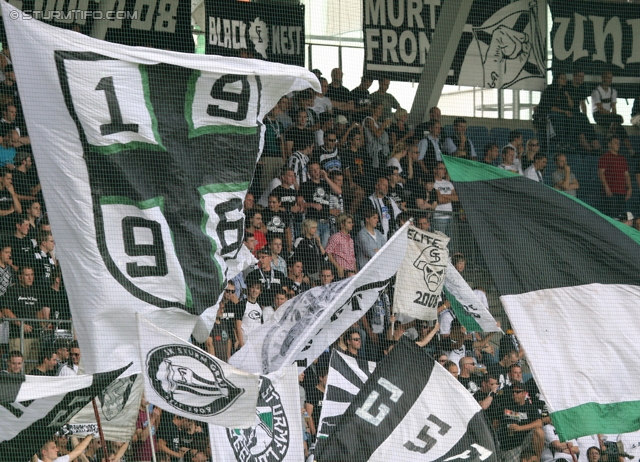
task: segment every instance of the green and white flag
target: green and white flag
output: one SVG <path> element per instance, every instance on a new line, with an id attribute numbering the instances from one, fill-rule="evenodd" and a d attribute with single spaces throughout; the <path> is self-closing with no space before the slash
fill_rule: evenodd
<path id="1" fill-rule="evenodd" d="M 605 216 L 577 199 L 539 183 L 490 166 L 445 156 L 446 165 L 485 261 L 500 294 L 500 299 L 524 349 L 535 380 L 549 408 L 554 426 L 562 440 L 601 433 L 615 434 L 635 431 L 640 428 L 640 390 L 637 385 L 640 329 L 638 310 L 640 298 L 640 232 Z M 509 198 L 498 201 L 487 198 Z"/>

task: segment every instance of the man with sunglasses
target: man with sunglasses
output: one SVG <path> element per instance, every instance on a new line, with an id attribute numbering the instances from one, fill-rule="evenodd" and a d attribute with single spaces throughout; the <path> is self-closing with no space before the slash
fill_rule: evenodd
<path id="1" fill-rule="evenodd" d="M 539 458 L 545 445 L 545 438 L 543 428 L 543 423 L 537 408 L 532 405 L 528 393 L 523 385 L 519 383 L 514 383 L 510 390 L 505 388 L 505 392 L 510 391 L 511 396 L 507 397 L 499 416 L 498 438 L 500 442 L 503 462 L 517 462 L 521 451 L 530 447 Z"/>
<path id="2" fill-rule="evenodd" d="M 362 346 L 362 338 L 360 332 L 354 328 L 350 328 L 344 335 L 344 341 L 347 347 L 345 354 L 352 357 L 357 358 L 359 355 L 360 350 Z"/>

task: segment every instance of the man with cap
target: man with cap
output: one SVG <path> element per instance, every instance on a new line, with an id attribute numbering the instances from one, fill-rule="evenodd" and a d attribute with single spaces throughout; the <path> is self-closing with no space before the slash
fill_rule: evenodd
<path id="1" fill-rule="evenodd" d="M 619 214 L 618 221 L 619 221 L 628 226 L 633 226 L 634 216 L 631 212 L 627 211 L 620 215 Z"/>

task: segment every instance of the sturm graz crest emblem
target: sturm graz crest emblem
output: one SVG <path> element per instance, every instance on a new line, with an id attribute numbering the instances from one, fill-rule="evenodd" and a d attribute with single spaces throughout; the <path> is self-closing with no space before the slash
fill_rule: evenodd
<path id="1" fill-rule="evenodd" d="M 137 377 L 137 375 L 121 378 L 116 380 L 112 383 L 99 394 L 99 399 L 101 403 L 101 409 L 106 420 L 110 421 L 120 413 L 125 406 L 129 398 L 134 383 Z"/>
<path id="2" fill-rule="evenodd" d="M 285 459 L 290 443 L 290 432 L 288 420 L 284 410 L 280 396 L 269 379 L 261 376 L 261 385 L 256 410 L 260 423 L 256 426 L 244 429 L 227 429 L 227 435 L 238 462 L 279 462 Z"/>
<path id="3" fill-rule="evenodd" d="M 185 412 L 206 417 L 216 415 L 224 411 L 230 406 L 243 394 L 245 390 L 234 386 L 230 381 L 226 379 L 222 370 L 215 360 L 197 348 L 183 345 L 164 345 L 150 351 L 147 356 L 145 365 L 151 385 L 158 394 L 170 405 Z"/>

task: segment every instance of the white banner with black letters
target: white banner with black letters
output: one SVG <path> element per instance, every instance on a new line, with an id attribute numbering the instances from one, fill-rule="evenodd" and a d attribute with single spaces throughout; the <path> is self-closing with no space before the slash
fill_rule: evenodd
<path id="1" fill-rule="evenodd" d="M 416 319 L 429 320 L 437 319 L 437 310 L 449 262 L 449 253 L 447 247 L 449 239 L 445 234 L 426 232 L 412 226 L 408 229 L 407 238 L 407 250 L 397 274 L 393 305 L 394 313 L 403 314 Z"/>
<path id="2" fill-rule="evenodd" d="M 257 376 L 237 369 L 231 366 L 197 347 L 179 338 L 138 316 L 139 352 L 143 370 L 145 399 L 154 405 L 173 413 L 191 419 L 228 427 L 247 427 L 255 424 L 255 408 L 258 397 L 259 380 Z"/>
<path id="3" fill-rule="evenodd" d="M 73 317 L 87 373 L 116 369 L 139 355 L 131 339 L 136 337 L 136 312 L 184 339 L 188 338 L 200 314 L 217 303 L 225 287 L 226 259 L 235 257 L 242 245 L 244 226 L 243 200 L 251 181 L 262 143 L 262 118 L 286 93 L 311 87 L 320 90 L 317 78 L 303 68 L 259 61 L 186 54 L 113 44 L 34 21 L 12 21 L 7 18 L 19 11 L 1 1 L 7 33 L 27 124 L 49 217 L 56 240 Z M 137 360 L 129 372 L 141 372 Z"/>
<path id="4" fill-rule="evenodd" d="M 303 460 L 304 456 L 302 432 L 303 433 L 300 403 L 300 390 L 296 365 L 281 368 L 277 372 L 260 377 L 260 392 L 254 414 L 257 415 L 257 424 L 250 427 L 229 429 L 214 425 L 209 425 L 212 455 L 212 462 L 255 462 L 259 461 L 278 462 L 298 462 Z"/>
<path id="5" fill-rule="evenodd" d="M 390 460 L 400 460 L 408 462 L 429 460 L 439 462 L 458 460 L 494 462 L 498 460 L 492 436 L 480 407 L 470 393 L 445 369 L 439 365 L 419 347 L 405 337 L 378 365 L 342 417 L 338 425 L 330 437 L 319 441 L 315 454 L 317 462 L 341 461 L 360 462 L 386 462 Z"/>
<path id="6" fill-rule="evenodd" d="M 245 345 L 230 358 L 229 363 L 246 371 L 257 373 L 269 373 L 298 361 L 309 365 L 346 330 L 363 316 L 374 304 L 383 290 L 388 286 L 402 261 L 407 245 L 407 230 L 411 223 L 407 223 L 395 233 L 392 237 L 355 276 L 324 286 L 315 287 L 289 300 L 277 310 L 271 320 L 255 329 Z"/>

